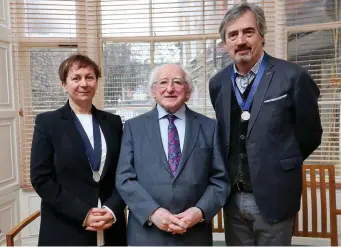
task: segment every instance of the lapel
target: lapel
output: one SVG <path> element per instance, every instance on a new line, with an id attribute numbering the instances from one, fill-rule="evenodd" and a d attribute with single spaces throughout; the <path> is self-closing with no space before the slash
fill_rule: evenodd
<path id="1" fill-rule="evenodd" d="M 107 150 L 106 157 L 103 169 L 101 175 L 101 179 L 102 179 L 107 171 L 109 166 L 112 159 L 113 150 L 116 150 L 113 146 L 113 141 L 111 133 L 112 133 L 111 128 L 115 128 L 117 126 L 111 126 L 109 122 L 105 119 L 107 119 L 105 115 L 102 111 L 97 110 L 96 106 L 92 106 L 92 109 L 93 117 L 95 117 L 99 124 L 106 142 Z"/>
<path id="2" fill-rule="evenodd" d="M 230 129 L 231 113 L 231 99 L 232 93 L 231 95 L 232 90 L 231 73 L 231 69 L 233 65 L 233 63 L 226 68 L 222 77 L 222 98 L 223 102 L 222 107 L 224 123 L 226 132 L 226 136 L 227 140 L 226 143 L 229 144 Z"/>
<path id="3" fill-rule="evenodd" d="M 190 110 L 186 105 L 186 120 L 185 135 L 182 154 L 181 155 L 180 163 L 177 171 L 174 177 L 174 180 L 178 177 L 182 170 L 189 157 L 190 156 L 197 141 L 198 135 L 200 128 L 200 124 L 198 120 L 196 119 L 198 115 L 194 111 Z"/>
<path id="4" fill-rule="evenodd" d="M 93 181 L 92 176 L 92 171 L 88 159 L 82 138 L 81 137 L 74 122 L 73 117 L 71 113 L 72 110 L 68 101 L 61 109 L 61 117 L 64 121 L 64 127 L 67 132 L 69 137 L 74 145 L 74 148 L 80 149 L 81 154 L 86 162 L 86 168 L 90 175 L 91 181 Z M 106 120 L 106 116 L 93 105 L 92 108 L 93 117 L 95 117 L 98 122 L 100 126 L 106 141 L 107 149 L 107 153 L 105 163 L 102 171 L 101 178 L 102 179 L 110 164 L 111 156 L 112 152 L 109 150 L 114 150 L 112 146 L 112 138 L 110 128 L 114 127 L 109 125 Z"/>
<path id="5" fill-rule="evenodd" d="M 252 105 L 250 123 L 249 121 L 248 128 L 247 137 L 248 137 L 257 117 L 264 100 L 265 95 L 269 86 L 274 72 L 272 68 L 273 68 L 273 61 L 271 57 L 267 53 L 268 57 L 268 64 L 266 70 L 265 70 L 260 83 L 257 89 Z"/>
<path id="6" fill-rule="evenodd" d="M 68 137 L 73 145 L 74 151 L 79 153 L 79 154 L 82 158 L 86 164 L 86 166 L 81 166 L 86 169 L 88 174 L 91 174 L 91 180 L 92 178 L 92 172 L 88 159 L 84 145 L 83 141 L 74 122 L 73 117 L 71 111 L 72 111 L 68 100 L 67 102 L 61 109 L 61 115 L 60 117 L 62 121 L 63 127 Z"/>
<path id="7" fill-rule="evenodd" d="M 146 114 L 145 129 L 151 144 L 155 151 L 155 153 L 159 158 L 161 162 L 169 173 L 172 174 L 166 157 L 164 149 L 162 144 L 162 140 L 160 130 L 158 114 L 157 107 L 153 107 L 155 108 L 147 113 Z"/>

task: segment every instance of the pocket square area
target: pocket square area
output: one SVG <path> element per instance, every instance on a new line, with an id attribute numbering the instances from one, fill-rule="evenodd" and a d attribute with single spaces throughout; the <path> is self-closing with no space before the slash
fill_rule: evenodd
<path id="1" fill-rule="evenodd" d="M 280 100 L 286 98 L 287 96 L 287 94 L 274 98 L 270 99 L 264 101 L 264 103 L 267 103 Z"/>

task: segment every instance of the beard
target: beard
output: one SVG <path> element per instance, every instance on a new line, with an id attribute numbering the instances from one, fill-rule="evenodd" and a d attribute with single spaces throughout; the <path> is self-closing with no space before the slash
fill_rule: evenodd
<path id="1" fill-rule="evenodd" d="M 252 56 L 251 49 L 250 51 L 249 49 L 247 54 L 240 54 L 236 52 L 235 61 L 237 63 L 246 63 L 252 60 Z"/>

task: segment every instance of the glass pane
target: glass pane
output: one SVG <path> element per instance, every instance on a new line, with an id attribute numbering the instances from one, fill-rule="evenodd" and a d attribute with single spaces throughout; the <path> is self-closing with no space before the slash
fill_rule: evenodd
<path id="1" fill-rule="evenodd" d="M 321 91 L 320 100 L 335 100 L 335 85 L 332 84 L 330 80 L 335 77 L 339 78 L 341 74 L 340 57 L 341 53 L 340 44 L 340 33 L 341 29 L 333 29 L 331 30 L 325 30 L 309 32 L 288 33 L 287 42 L 288 40 L 288 48 L 287 55 L 289 60 L 297 63 L 309 70 L 312 76 L 317 83 Z"/>
<path id="2" fill-rule="evenodd" d="M 148 76 L 151 68 L 150 63 L 150 45 L 147 43 L 104 43 L 104 106 L 105 110 L 121 115 L 122 119 L 125 120 L 138 115 L 151 109 L 152 103 L 148 87 Z"/>
<path id="3" fill-rule="evenodd" d="M 220 21 L 225 13 L 227 8 L 227 4 L 225 0 L 200 1 L 186 0 L 175 0 L 171 1 L 157 0 L 131 0 L 127 1 L 101 1 L 102 33 L 103 37 L 150 36 L 175 35 L 201 34 L 204 33 L 217 33 Z"/>
<path id="4" fill-rule="evenodd" d="M 318 24 L 339 21 L 340 19 L 340 0 L 322 0 L 324 1 L 318 0 L 285 0 L 285 9 L 287 22 L 287 26 L 295 26 L 307 24 Z"/>
<path id="5" fill-rule="evenodd" d="M 220 23 L 224 16 L 228 7 L 227 2 L 226 0 L 217 0 L 213 1 L 204 1 L 205 7 L 204 5 L 205 11 L 205 23 L 204 25 L 205 33 L 218 33 Z"/>
<path id="6" fill-rule="evenodd" d="M 155 62 L 157 66 L 159 66 L 168 63 L 176 63 L 181 65 L 189 74 L 192 79 L 193 85 L 193 89 L 192 94 L 190 99 L 187 103 L 190 108 L 201 113 L 206 114 L 211 110 L 211 104 L 209 99 L 208 86 L 208 81 L 205 76 L 207 68 L 203 67 L 204 61 L 203 57 L 204 53 L 204 44 L 202 40 L 194 40 L 192 41 L 170 42 L 165 42 L 155 43 Z"/>
<path id="7" fill-rule="evenodd" d="M 58 70 L 61 62 L 73 53 L 77 51 L 77 49 L 44 48 L 30 48 L 30 65 L 32 93 L 32 104 L 34 115 L 35 115 L 41 112 L 53 110 L 58 108 L 64 105 L 67 99 L 67 94 L 62 90 L 62 86 L 58 74 Z"/>
<path id="8" fill-rule="evenodd" d="M 223 44 L 221 40 L 207 40 L 206 43 L 206 52 L 207 56 L 206 63 L 206 78 L 207 82 L 218 72 L 223 69 L 231 63 L 232 61 L 231 57 L 225 51 L 223 47 Z M 210 117 L 215 118 L 215 114 L 212 105 L 209 95 L 209 93 L 207 93 L 206 100 L 206 104 L 207 106 L 206 111 L 206 115 Z"/>
<path id="9" fill-rule="evenodd" d="M 130 36 L 147 36 L 151 35 L 150 30 L 150 7 L 149 0 L 130 0 L 126 1 L 101 1 L 101 7 L 102 29 L 102 36 L 105 37 Z"/>
<path id="10" fill-rule="evenodd" d="M 163 0 L 153 0 L 153 33 L 156 35 L 177 35 L 196 34 L 203 33 L 203 12 L 202 1 L 196 1 L 176 0 L 169 3 Z"/>
<path id="11" fill-rule="evenodd" d="M 224 49 L 223 45 L 224 45 L 222 41 L 220 39 L 218 40 L 208 40 L 206 41 L 207 57 L 207 64 L 208 78 L 215 76 L 213 75 L 222 69 L 223 69 L 231 63 L 232 63 L 232 59 Z"/>
<path id="12" fill-rule="evenodd" d="M 155 50 L 154 61 L 156 66 L 160 66 L 164 64 L 171 63 L 180 63 L 182 64 L 185 51 L 184 52 L 183 42 L 158 42 L 160 43 L 155 43 Z"/>
<path id="13" fill-rule="evenodd" d="M 320 102 L 320 113 L 323 130 L 322 140 L 321 144 L 318 148 L 309 158 L 309 164 L 331 164 L 333 165 L 340 164 L 340 109 L 341 105 L 340 102 L 326 103 Z"/>
<path id="14" fill-rule="evenodd" d="M 43 0 L 25 0 L 25 37 L 76 37 L 76 8 L 75 1 L 65 1 Z"/>
<path id="15" fill-rule="evenodd" d="M 340 95 L 341 75 L 341 69 L 340 58 L 341 54 L 340 43 L 340 33 L 341 29 L 330 29 L 321 31 L 288 33 L 287 37 L 288 47 L 287 55 L 289 60 L 299 64 L 307 69 L 317 84 L 320 90 L 319 104 L 321 120 L 323 129 L 322 142 L 316 151 L 308 158 L 307 163 L 326 164 L 340 164 L 340 115 L 341 99 Z"/>

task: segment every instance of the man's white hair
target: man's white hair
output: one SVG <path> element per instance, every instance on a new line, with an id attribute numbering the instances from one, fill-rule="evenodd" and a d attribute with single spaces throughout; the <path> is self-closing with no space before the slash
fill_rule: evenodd
<path id="1" fill-rule="evenodd" d="M 166 64 L 162 66 L 160 66 L 154 67 L 151 71 L 149 76 L 148 87 L 151 94 L 152 92 L 152 88 L 155 83 L 156 83 L 158 74 L 161 68 L 162 69 L 165 65 L 169 65 L 170 64 Z M 184 79 L 185 81 L 189 86 L 190 91 L 192 94 L 193 90 L 193 82 L 191 77 L 187 71 L 180 66 L 181 65 L 175 64 L 177 65 L 183 70 L 185 77 Z"/>

